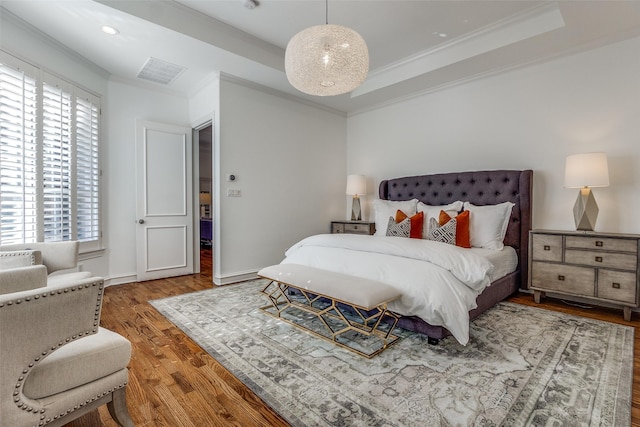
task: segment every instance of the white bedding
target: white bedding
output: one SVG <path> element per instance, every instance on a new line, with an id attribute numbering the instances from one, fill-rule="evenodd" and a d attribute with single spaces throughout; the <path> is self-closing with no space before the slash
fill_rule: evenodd
<path id="1" fill-rule="evenodd" d="M 431 324 L 445 326 L 461 344 L 466 345 L 469 339 L 469 310 L 476 308 L 476 297 L 494 278 L 494 265 L 487 257 L 486 250 L 471 250 L 429 240 L 379 236 L 368 236 L 349 234 L 325 234 L 308 237 L 297 243 L 285 252 L 286 258 L 281 262 L 300 264 L 384 282 L 402 291 L 402 298 L 389 304 L 389 309 L 403 315 L 416 315 Z M 504 251 L 489 251 L 491 256 Z M 503 252 L 509 253 L 510 248 Z"/>

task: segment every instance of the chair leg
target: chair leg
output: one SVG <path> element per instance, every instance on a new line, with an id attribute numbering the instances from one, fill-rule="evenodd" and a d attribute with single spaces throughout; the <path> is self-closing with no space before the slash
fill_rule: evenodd
<path id="1" fill-rule="evenodd" d="M 134 427 L 134 424 L 130 417 L 127 406 L 126 401 L 126 387 L 117 390 L 112 393 L 112 399 L 107 405 L 109 412 L 111 416 L 120 426 L 125 427 Z"/>

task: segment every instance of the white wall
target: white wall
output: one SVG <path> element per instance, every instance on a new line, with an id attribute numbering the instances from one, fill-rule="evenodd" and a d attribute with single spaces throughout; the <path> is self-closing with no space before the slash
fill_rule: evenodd
<path id="1" fill-rule="evenodd" d="M 136 132 L 135 123 L 139 119 L 190 127 L 189 102 L 186 97 L 181 97 L 157 91 L 153 91 L 123 82 L 111 80 L 108 85 L 108 139 L 105 144 L 105 159 L 106 167 L 103 177 L 108 190 L 103 199 L 106 222 L 105 228 L 110 284 L 135 281 L 136 267 L 136 193 L 135 140 Z"/>
<path id="2" fill-rule="evenodd" d="M 608 153 L 611 186 L 593 190 L 600 209 L 596 231 L 640 233 L 640 221 L 636 218 L 640 208 L 640 84 L 640 37 L 587 52 L 449 88 L 379 109 L 349 117 L 348 124 L 347 173 L 360 173 L 369 176 L 374 196 L 367 198 L 377 197 L 377 186 L 382 179 L 430 173 L 496 169 L 534 169 L 534 228 L 574 230 L 572 209 L 579 190 L 563 188 L 565 156 L 576 153 L 602 151 Z"/>
<path id="3" fill-rule="evenodd" d="M 220 87 L 220 111 L 218 128 L 214 134 L 214 180 L 217 184 L 214 206 L 217 216 L 214 281 L 219 284 L 235 280 L 245 274 L 250 275 L 262 267 L 280 262 L 286 249 L 300 239 L 312 234 L 329 232 L 331 219 L 344 218 L 345 205 L 344 194 L 346 182 L 346 117 L 328 112 L 250 88 L 222 79 Z M 227 197 L 227 189 L 239 189 L 243 197 Z M 226 182 L 226 176 L 232 172 L 237 178 L 236 182 Z"/>

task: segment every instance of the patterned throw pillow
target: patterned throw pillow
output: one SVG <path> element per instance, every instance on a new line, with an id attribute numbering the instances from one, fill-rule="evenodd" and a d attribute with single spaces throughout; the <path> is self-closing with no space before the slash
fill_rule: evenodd
<path id="1" fill-rule="evenodd" d="M 397 210 L 395 220 L 397 224 L 409 217 L 410 223 L 410 233 L 409 237 L 412 238 L 423 239 L 424 212 L 420 212 L 410 217 L 401 210 Z"/>
<path id="2" fill-rule="evenodd" d="M 456 245 L 460 247 L 471 248 L 470 239 L 470 225 L 469 227 L 470 211 L 465 211 L 457 215 L 452 216 L 448 213 L 441 209 L 439 217 L 439 224 L 444 225 L 453 218 L 455 218 L 457 223 L 456 228 Z"/>
<path id="3" fill-rule="evenodd" d="M 455 218 L 451 219 L 445 224 L 441 226 L 436 218 L 430 218 L 429 223 L 429 228 L 428 239 L 440 242 L 449 244 L 454 245 L 456 244 L 456 226 L 457 222 Z"/>
<path id="4" fill-rule="evenodd" d="M 386 236 L 400 237 L 404 237 L 408 238 L 410 233 L 411 225 L 410 220 L 411 219 L 407 218 L 397 224 L 395 220 L 391 215 L 389 218 L 387 229 Z"/>

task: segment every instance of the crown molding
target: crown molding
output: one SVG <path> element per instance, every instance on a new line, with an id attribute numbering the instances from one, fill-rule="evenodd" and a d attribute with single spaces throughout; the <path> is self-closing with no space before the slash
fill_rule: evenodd
<path id="1" fill-rule="evenodd" d="M 222 72 L 220 74 L 220 80 L 226 81 L 232 83 L 255 90 L 271 95 L 284 99 L 302 104 L 334 114 L 343 117 L 347 117 L 347 112 L 333 108 L 291 95 L 275 89 L 250 81 L 226 73 Z"/>

